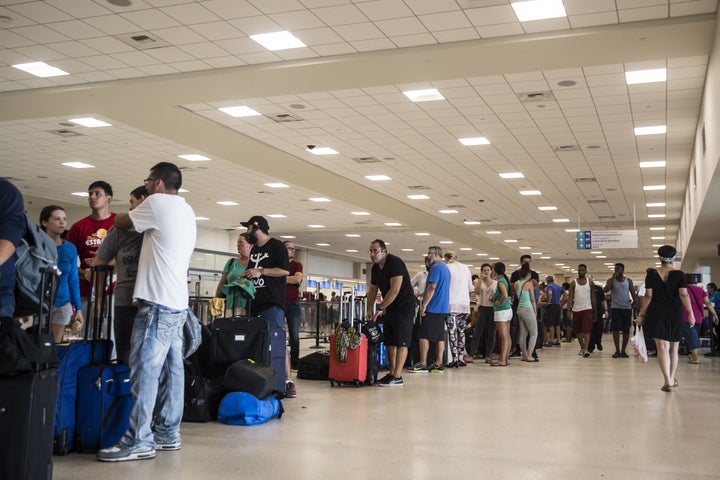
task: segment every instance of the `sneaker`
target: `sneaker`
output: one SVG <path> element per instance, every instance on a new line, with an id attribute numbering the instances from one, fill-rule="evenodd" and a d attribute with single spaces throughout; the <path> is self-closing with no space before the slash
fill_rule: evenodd
<path id="1" fill-rule="evenodd" d="M 428 373 L 428 366 L 423 364 L 419 362 L 414 365 L 410 371 L 416 373 Z"/>
<path id="2" fill-rule="evenodd" d="M 456 363 L 456 368 L 462 367 L 466 367 L 467 365 L 464 361 L 460 360 L 459 359 Z"/>
<path id="3" fill-rule="evenodd" d="M 622 354 L 619 352 L 615 352 L 612 356 L 612 358 L 622 358 Z"/>
<path id="4" fill-rule="evenodd" d="M 180 439 L 169 441 L 164 440 L 157 438 L 155 440 L 155 449 L 161 451 L 175 451 L 181 449 L 181 441 Z"/>
<path id="5" fill-rule="evenodd" d="M 432 373 L 440 373 L 440 374 L 444 373 L 444 365 L 434 364 L 431 370 Z"/>
<path id="6" fill-rule="evenodd" d="M 588 352 L 586 351 L 582 356 L 584 357 L 582 358 L 587 358 L 591 356 L 590 352 Z"/>
<path id="7" fill-rule="evenodd" d="M 290 382 L 286 382 L 286 389 L 285 394 L 286 398 L 295 398 L 297 397 L 297 393 L 295 385 L 292 381 L 288 381 Z"/>
<path id="8" fill-rule="evenodd" d="M 599 351 L 603 351 L 603 347 L 600 343 L 599 345 L 598 343 L 597 348 Z"/>
<path id="9" fill-rule="evenodd" d="M 621 358 L 629 358 L 629 355 L 627 353 L 623 352 L 620 354 Z"/>
<path id="10" fill-rule="evenodd" d="M 388 374 L 387 374 L 384 376 L 375 383 L 380 384 L 384 384 L 388 382 L 395 377 L 392 376 L 394 375 Z"/>
<path id="11" fill-rule="evenodd" d="M 111 447 L 99 450 L 96 455 L 99 461 L 108 462 L 116 462 L 149 459 L 156 457 L 156 452 L 155 448 L 148 446 L 139 446 L 129 447 L 119 442 Z"/>
<path id="12" fill-rule="evenodd" d="M 391 378 L 387 383 L 379 383 L 379 386 L 386 387 L 402 387 L 403 385 L 403 381 L 402 377 L 398 378 L 392 377 Z"/>

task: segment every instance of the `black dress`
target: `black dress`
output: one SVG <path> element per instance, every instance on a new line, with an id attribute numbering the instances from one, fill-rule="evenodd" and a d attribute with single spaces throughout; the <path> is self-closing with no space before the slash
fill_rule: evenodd
<path id="1" fill-rule="evenodd" d="M 647 332 L 651 337 L 677 343 L 682 339 L 683 325 L 683 308 L 678 289 L 687 287 L 685 275 L 682 271 L 676 270 L 670 271 L 666 281 L 663 281 L 658 272 L 651 268 L 646 271 L 645 285 L 646 289 L 652 289 L 652 298 L 646 312 Z"/>

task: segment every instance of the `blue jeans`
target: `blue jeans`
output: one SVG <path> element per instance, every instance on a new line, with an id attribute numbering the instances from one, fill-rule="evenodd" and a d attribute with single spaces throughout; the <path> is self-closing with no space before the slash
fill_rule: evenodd
<path id="1" fill-rule="evenodd" d="M 694 350 L 699 348 L 700 344 L 699 337 L 700 328 L 701 324 L 696 322 L 694 326 L 690 328 L 690 324 L 684 321 L 683 326 L 683 335 L 686 344 L 690 350 Z"/>
<path id="2" fill-rule="evenodd" d="M 179 440 L 180 435 L 179 431 L 184 407 L 184 374 L 182 352 L 183 338 L 182 333 L 187 311 L 170 309 L 161 305 L 143 301 L 139 305 L 133 328 L 129 361 L 131 372 L 132 392 L 134 403 L 130 418 L 130 426 L 121 439 L 122 444 L 130 447 L 139 446 L 155 446 L 155 437 L 164 441 Z"/>
<path id="3" fill-rule="evenodd" d="M 251 315 L 259 316 L 263 318 L 267 321 L 270 326 L 274 326 L 280 328 L 284 328 L 284 322 L 285 312 L 281 307 L 274 306 L 267 309 L 258 311 L 259 310 L 253 310 Z M 181 364 L 182 367 L 182 361 Z"/>
<path id="4" fill-rule="evenodd" d="M 286 305 L 286 310 L 285 314 L 287 321 L 288 333 L 290 341 L 290 352 L 291 364 L 297 364 L 299 356 L 299 334 L 300 312 L 300 305 L 298 300 L 294 303 Z"/>

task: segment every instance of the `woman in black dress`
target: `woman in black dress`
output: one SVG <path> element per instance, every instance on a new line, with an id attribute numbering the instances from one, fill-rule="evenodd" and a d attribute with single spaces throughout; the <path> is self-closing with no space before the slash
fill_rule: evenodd
<path id="1" fill-rule="evenodd" d="M 678 382 L 675 375 L 678 364 L 678 347 L 683 333 L 683 307 L 688 313 L 691 328 L 695 322 L 687 290 L 685 275 L 682 271 L 674 270 L 672 265 L 676 254 L 676 249 L 669 245 L 664 245 L 658 249 L 661 265 L 658 269 L 650 268 L 646 272 L 645 285 L 646 290 L 637 322 L 638 325 L 646 324 L 649 335 L 654 338 L 657 346 L 657 357 L 664 379 L 664 384 L 660 389 L 665 392 L 671 392 L 671 387 L 678 387 Z"/>

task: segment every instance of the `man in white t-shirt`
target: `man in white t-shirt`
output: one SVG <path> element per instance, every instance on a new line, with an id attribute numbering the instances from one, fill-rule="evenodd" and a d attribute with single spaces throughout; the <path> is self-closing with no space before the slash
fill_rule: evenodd
<path id="1" fill-rule="evenodd" d="M 196 239 L 196 224 L 193 210 L 178 193 L 182 183 L 181 171 L 173 163 L 161 162 L 154 166 L 145 182 L 150 196 L 128 214 L 117 214 L 115 221 L 116 228 L 132 228 L 144 234 L 133 298 L 138 307 L 132 334 L 129 362 L 131 369 L 132 392 L 134 403 L 130 418 L 130 426 L 118 443 L 97 453 L 97 458 L 102 461 L 113 462 L 154 458 L 157 450 L 179 450 L 181 446 L 180 427 L 183 411 L 184 389 L 184 374 L 182 353 L 183 329 L 188 307 L 187 272 Z"/>

